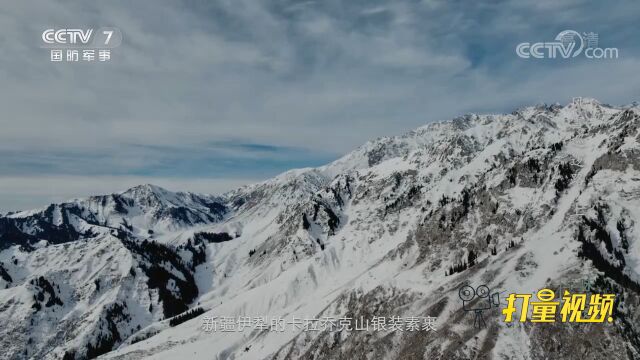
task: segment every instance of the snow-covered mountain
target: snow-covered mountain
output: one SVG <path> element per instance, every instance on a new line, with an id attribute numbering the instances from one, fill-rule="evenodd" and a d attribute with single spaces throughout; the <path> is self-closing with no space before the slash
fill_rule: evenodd
<path id="1" fill-rule="evenodd" d="M 506 115 L 470 115 L 421 127 L 402 136 L 376 139 L 334 162 L 319 168 L 293 170 L 271 179 L 217 196 L 175 193 L 147 184 L 117 194 L 93 197 L 0 216 L 0 322 L 1 359 L 82 359 L 100 356 L 111 359 L 330 359 L 640 359 L 640 232 L 640 110 L 639 106 L 611 107 L 592 100 L 575 104 L 527 107 Z M 505 324 L 497 308 L 485 313 L 487 327 L 475 328 L 473 315 L 464 312 L 457 292 L 463 284 L 485 285 L 501 293 L 530 293 L 542 288 L 585 282 L 592 283 L 592 291 L 617 293 L 614 322 L 601 324 Z M 205 319 L 246 318 L 368 318 L 372 317 L 436 317 L 436 331 L 358 331 L 341 327 L 310 332 L 290 325 L 283 332 L 249 326 L 243 331 L 202 329 Z"/>

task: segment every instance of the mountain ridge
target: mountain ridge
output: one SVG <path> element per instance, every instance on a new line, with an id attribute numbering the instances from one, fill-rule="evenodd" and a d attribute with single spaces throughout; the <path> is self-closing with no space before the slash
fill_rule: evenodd
<path id="1" fill-rule="evenodd" d="M 106 358 L 171 358 L 190 351 L 203 358 L 214 353 L 224 358 L 273 359 L 359 357 L 363 351 L 382 357 L 419 358 L 428 356 L 450 359 L 484 356 L 503 357 L 517 349 L 525 360 L 550 357 L 578 358 L 545 342 L 551 329 L 521 325 L 528 341 L 492 317 L 488 331 L 477 330 L 458 310 L 456 289 L 463 283 L 484 283 L 516 293 L 586 277 L 625 292 L 624 307 L 617 310 L 616 328 L 596 327 L 594 331 L 603 339 L 590 343 L 596 354 L 602 354 L 605 340 L 611 344 L 610 353 L 639 355 L 638 328 L 628 319 L 638 319 L 638 300 L 634 290 L 640 273 L 640 242 L 635 227 L 640 215 L 636 202 L 640 197 L 640 110 L 636 107 L 611 107 L 585 99 L 580 104 L 530 106 L 505 115 L 467 115 L 417 128 L 403 135 L 372 140 L 324 167 L 291 170 L 265 181 L 215 195 L 172 192 L 147 183 L 119 193 L 87 198 L 0 217 L 0 289 L 0 318 L 17 326 L 5 330 L 3 344 L 15 358 L 84 358 L 108 352 Z M 430 315 L 444 322 L 435 334 L 363 334 L 341 331 L 275 333 L 255 330 L 247 333 L 223 333 L 215 338 L 198 329 L 203 316 L 282 315 L 318 316 L 373 313 L 390 315 Z M 173 328 L 167 318 L 200 306 L 204 313 Z M 571 327 L 562 337 L 571 344 L 571 336 L 584 337 L 584 329 Z M 90 252 L 101 265 L 96 268 L 86 257 Z M 50 329 L 35 333 L 33 323 Z M 23 344 L 37 343 L 32 353 Z M 57 333 L 65 334 L 66 341 L 55 340 Z M 77 259 L 77 263 L 65 264 L 64 259 Z"/>

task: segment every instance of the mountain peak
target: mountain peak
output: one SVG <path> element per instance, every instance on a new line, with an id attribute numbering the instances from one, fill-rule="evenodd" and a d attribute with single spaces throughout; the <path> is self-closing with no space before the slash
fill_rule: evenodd
<path id="1" fill-rule="evenodd" d="M 169 191 L 157 185 L 147 183 L 145 184 L 141 184 L 130 188 L 122 192 L 122 194 L 129 193 L 150 193 L 161 194 L 169 192 Z"/>
<path id="2" fill-rule="evenodd" d="M 121 196 L 135 200 L 147 205 L 152 205 L 169 204 L 175 201 L 171 200 L 176 198 L 176 194 L 159 186 L 147 183 L 135 186 L 120 193 Z"/>
<path id="3" fill-rule="evenodd" d="M 436 315 L 439 323 L 456 323 L 449 330 L 429 333 L 433 340 L 419 342 L 419 352 L 450 359 L 453 350 L 465 359 L 477 355 L 476 343 L 456 343 L 456 350 L 441 349 L 451 334 L 470 339 L 484 337 L 494 356 L 508 358 L 513 352 L 508 344 L 521 343 L 510 331 L 482 332 L 470 317 L 455 315 L 451 310 L 461 305 L 458 291 L 460 283 L 481 284 L 501 292 L 522 293 L 556 285 L 594 279 L 605 288 L 638 293 L 639 238 L 634 226 L 639 218 L 640 113 L 636 110 L 610 106 L 587 100 L 576 104 L 530 106 L 509 114 L 467 115 L 421 127 L 404 135 L 377 138 L 324 167 L 292 170 L 264 182 L 239 188 L 219 197 L 170 191 L 153 184 L 142 184 L 116 194 L 94 197 L 0 219 L 0 288 L 5 287 L 0 296 L 23 296 L 27 301 L 4 301 L 8 310 L 0 313 L 0 320 L 11 325 L 0 331 L 0 344 L 9 345 L 9 355 L 17 358 L 26 347 L 35 359 L 54 352 L 88 357 L 95 354 L 95 344 L 109 340 L 99 351 L 115 350 L 106 358 L 155 357 L 195 351 L 192 344 L 202 338 L 201 327 L 179 324 L 203 312 L 212 317 L 234 315 L 341 317 L 378 311 L 395 316 Z M 336 345 L 333 337 L 309 331 L 300 340 L 285 341 L 277 331 L 239 341 L 222 332 L 202 345 L 208 355 L 283 359 L 278 354 L 301 354 L 296 358 L 311 358 L 318 348 L 328 349 L 327 359 L 355 353 L 364 346 L 358 334 L 346 332 Z M 607 342 L 613 358 L 640 354 L 640 348 L 619 333 L 599 327 L 588 338 Z M 559 334 L 548 328 L 539 328 L 536 333 L 521 335 L 524 352 L 534 348 L 549 354 L 557 354 L 543 339 Z M 414 354 L 417 337 L 396 333 L 394 354 Z M 371 332 L 368 348 L 388 349 L 388 334 Z M 621 298 L 620 316 L 630 317 L 640 309 L 633 298 Z M 57 335 L 73 327 L 83 331 L 73 342 Z M 31 322 L 35 315 L 52 323 L 37 339 L 41 323 Z M 640 331 L 635 323 L 628 326 L 634 334 Z M 588 337 L 576 327 L 575 337 Z M 167 346 L 167 336 L 177 337 Z"/>

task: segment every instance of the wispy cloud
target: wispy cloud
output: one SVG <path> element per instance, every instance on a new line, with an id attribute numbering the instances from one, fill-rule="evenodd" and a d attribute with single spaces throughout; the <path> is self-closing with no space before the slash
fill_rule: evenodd
<path id="1" fill-rule="evenodd" d="M 193 144 L 189 146 L 125 144 L 107 151 L 103 149 L 87 149 L 83 151 L 57 149 L 45 152 L 27 149 L 16 150 L 0 149 L 0 171 L 4 176 L 15 175 L 25 176 L 70 175 L 93 175 L 97 176 L 118 175 L 158 176 L 179 178 L 200 177 L 218 178 L 222 177 L 256 177 L 272 176 L 294 167 L 318 166 L 335 159 L 334 154 L 307 150 L 309 149 L 264 144 L 227 141 L 217 141 L 201 144 Z"/>
<path id="2" fill-rule="evenodd" d="M 638 99 L 640 86 L 633 75 L 640 69 L 637 18 L 640 2 L 627 0 L 612 3 L 582 0 L 562 1 L 539 1 L 503 0 L 484 2 L 426 0 L 422 1 L 255 1 L 243 0 L 131 1 L 118 0 L 106 2 L 56 1 L 39 2 L 37 6 L 23 2 L 6 3 L 0 16 L 0 74 L 4 85 L 0 91 L 0 178 L 23 176 L 44 183 L 52 176 L 136 176 L 151 180 L 168 178 L 265 178 L 288 168 L 316 165 L 332 159 L 373 137 L 401 133 L 427 122 L 450 118 L 466 112 L 504 112 L 528 103 L 566 101 L 575 96 L 592 96 L 611 103 L 627 103 Z M 111 62 L 103 64 L 51 64 L 46 51 L 38 47 L 41 32 L 47 27 L 117 26 L 124 33 L 123 45 L 114 51 Z M 567 28 L 600 33 L 601 44 L 620 48 L 620 59 L 607 61 L 573 60 L 529 61 L 516 57 L 514 49 L 518 42 L 548 40 Z M 18 204 L 14 197 L 3 196 L 0 202 Z"/>

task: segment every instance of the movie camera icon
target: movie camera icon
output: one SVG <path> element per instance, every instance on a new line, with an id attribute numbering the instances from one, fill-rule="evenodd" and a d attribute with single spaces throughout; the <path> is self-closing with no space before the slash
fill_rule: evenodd
<path id="1" fill-rule="evenodd" d="M 500 304 L 499 293 L 496 292 L 492 294 L 488 286 L 484 285 L 480 285 L 475 289 L 469 285 L 465 285 L 459 289 L 459 296 L 463 303 L 463 310 L 468 312 L 471 311 L 475 312 L 474 325 L 475 328 L 487 327 L 483 315 L 483 311 L 489 310 L 493 307 L 498 308 Z"/>

